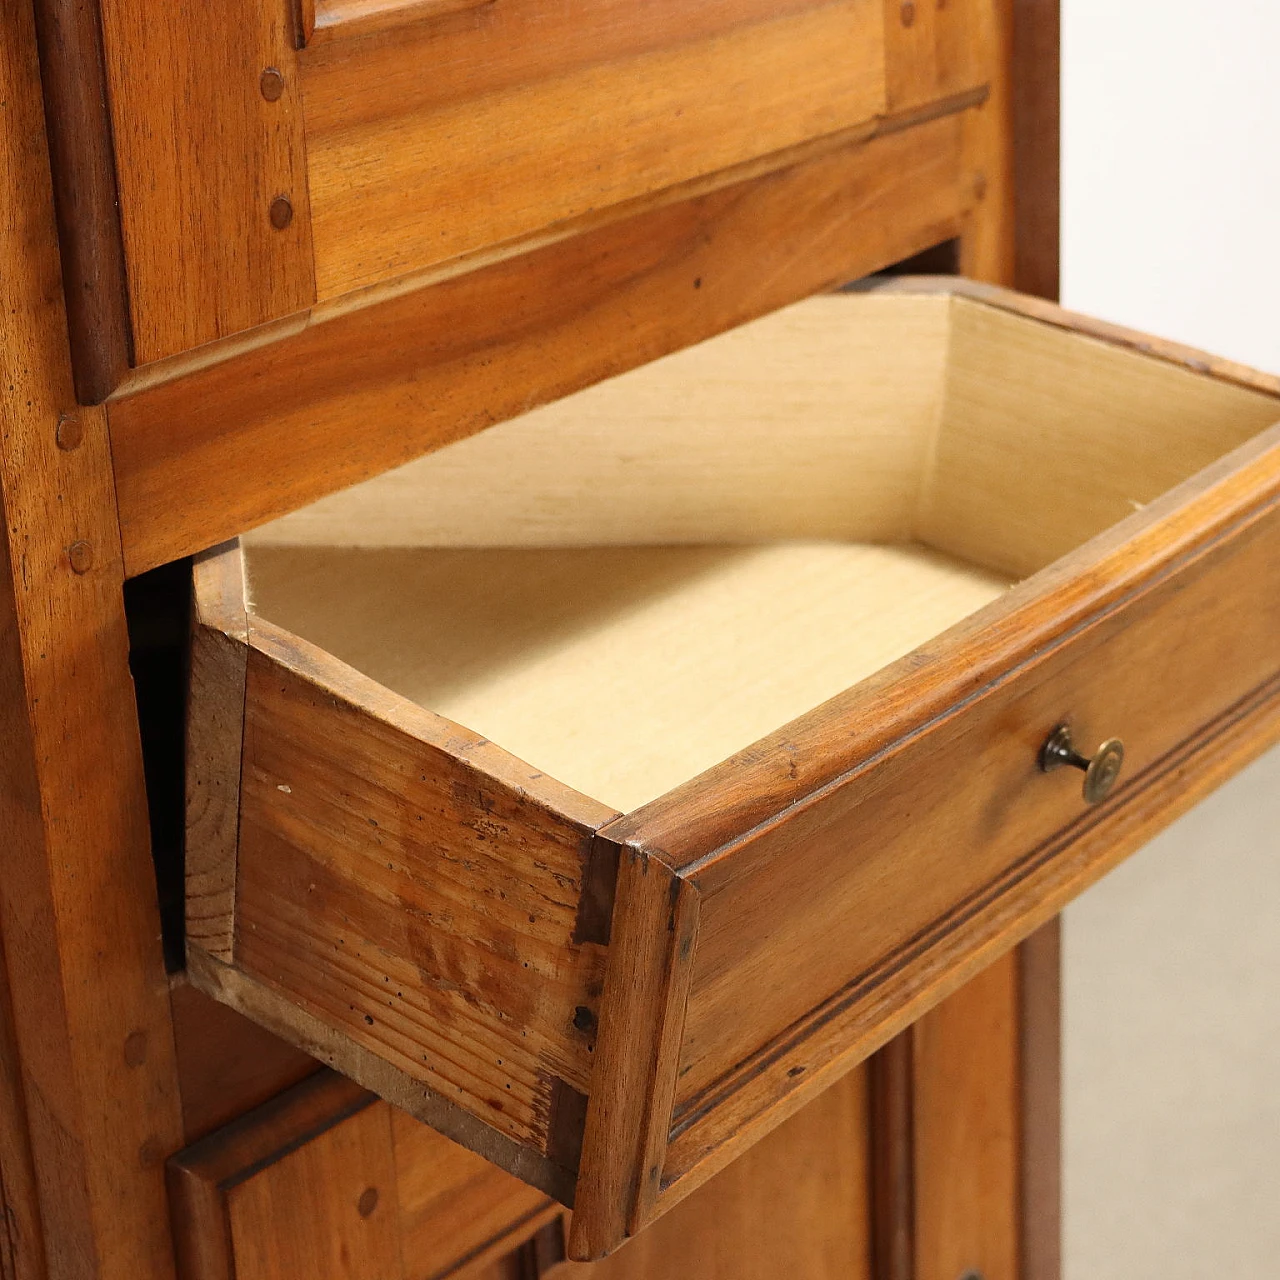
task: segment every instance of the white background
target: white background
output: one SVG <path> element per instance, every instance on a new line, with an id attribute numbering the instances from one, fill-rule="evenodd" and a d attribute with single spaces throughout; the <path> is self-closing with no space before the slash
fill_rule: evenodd
<path id="1" fill-rule="evenodd" d="M 1272 753 L 1080 900 L 1067 912 L 1065 992 L 1065 1280 L 1273 1280 L 1280 1275 L 1280 753 Z M 1269 0 L 1063 0 L 1063 296 L 1067 305 L 1280 372 L 1280 2 Z"/>

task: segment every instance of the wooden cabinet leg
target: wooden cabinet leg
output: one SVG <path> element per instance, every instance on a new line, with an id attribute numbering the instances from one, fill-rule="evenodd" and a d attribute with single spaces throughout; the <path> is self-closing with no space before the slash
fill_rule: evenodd
<path id="1" fill-rule="evenodd" d="M 97 1277 L 160 1280 L 173 1273 L 162 1162 L 182 1142 L 172 1035 L 161 951 L 136 715 L 128 669 L 121 554 L 105 418 L 100 411 L 75 408 L 32 13 L 29 0 L 0 0 L 0 339 L 5 375 L 0 390 L 0 493 L 5 521 L 0 543 L 0 922 L 17 1061 L 13 1077 L 23 1107 L 44 1246 L 29 1236 L 34 1206 L 28 1201 L 24 1235 L 9 1231 L 18 1276 Z M 22 1179 L 4 1150 L 6 1193 Z M 3 1130 L 11 1131 L 17 1097 Z"/>

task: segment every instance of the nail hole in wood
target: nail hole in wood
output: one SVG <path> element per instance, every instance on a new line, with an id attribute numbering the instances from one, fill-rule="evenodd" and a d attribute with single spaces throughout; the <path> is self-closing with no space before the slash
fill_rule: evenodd
<path id="1" fill-rule="evenodd" d="M 375 1187 L 368 1187 L 361 1195 L 357 1203 L 358 1212 L 362 1218 L 368 1218 L 376 1209 L 379 1199 L 379 1193 Z"/>

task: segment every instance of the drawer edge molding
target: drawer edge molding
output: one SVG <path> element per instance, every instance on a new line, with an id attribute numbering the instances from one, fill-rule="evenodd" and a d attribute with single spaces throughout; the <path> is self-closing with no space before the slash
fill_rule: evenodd
<path id="1" fill-rule="evenodd" d="M 698 927 L 698 893 L 661 862 L 639 850 L 620 847 L 617 888 L 596 1061 L 593 1073 L 570 1242 L 571 1257 L 601 1257 L 643 1224 L 657 1199 L 674 1101 L 680 1034 L 687 1000 Z"/>

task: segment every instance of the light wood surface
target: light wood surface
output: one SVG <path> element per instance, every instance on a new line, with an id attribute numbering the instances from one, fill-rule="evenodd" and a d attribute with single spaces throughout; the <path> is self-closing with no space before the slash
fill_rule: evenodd
<path id="1" fill-rule="evenodd" d="M 41 1243 L 35 1235 L 14 1238 L 13 1227 L 40 1221 L 49 1276 L 169 1277 L 174 1273 L 164 1194 L 163 1159 L 183 1141 L 143 777 L 122 595 L 123 573 L 105 418 L 100 410 L 75 409 L 32 9 L 17 0 L 5 0 L 0 9 L 0 341 L 6 368 L 0 423 L 0 808 L 0 923 L 17 1060 L 7 1066 L 21 1081 L 35 1187 L 24 1181 L 23 1161 L 4 1151 L 4 1190 L 17 1201 L 9 1225 L 18 1275 L 39 1274 Z M 76 447 L 58 447 L 61 415 L 79 413 Z"/>
<path id="2" fill-rule="evenodd" d="M 944 418 L 918 526 L 920 537 L 941 549 L 1013 576 L 1026 576 L 1113 524 L 1280 419 L 1280 400 L 1094 339 L 1043 324 L 1026 325 L 1018 316 L 958 297 L 953 322 Z M 993 350 L 1002 352 L 998 367 L 990 358 Z"/>
<path id="3" fill-rule="evenodd" d="M 396 692 L 497 743 L 539 770 L 619 811 L 632 810 L 681 784 L 911 651 L 1004 592 L 1006 581 L 917 547 L 829 543 L 787 543 L 764 547 L 451 551 L 257 548 L 249 558 L 255 611 L 319 645 Z"/>
<path id="4" fill-rule="evenodd" d="M 153 361 L 309 307 L 315 297 L 302 108 L 291 21 L 285 5 L 242 0 L 213 12 L 180 4 L 152 5 L 143 0 L 101 0 L 108 92 L 127 272 L 134 363 Z M 261 76 L 269 67 L 282 73 L 283 92 L 271 101 L 260 91 Z M 282 197 L 289 201 L 291 220 L 281 228 L 272 223 L 272 204 Z"/>
<path id="5" fill-rule="evenodd" d="M 772 538 L 905 542 L 912 538 L 913 504 L 942 413 L 951 307 L 943 297 L 888 294 L 869 299 L 839 295 L 814 297 L 469 437 L 417 461 L 309 505 L 255 531 L 245 542 L 252 549 L 275 545 L 410 547 L 630 546 L 761 542 Z"/>
<path id="6" fill-rule="evenodd" d="M 959 123 L 948 116 L 805 162 L 777 175 L 641 214 L 584 235 L 333 320 L 173 383 L 155 385 L 110 405 L 112 444 L 129 573 L 200 550 L 310 501 L 587 385 L 754 318 L 822 287 L 863 274 L 954 233 L 966 201 L 957 170 Z"/>

